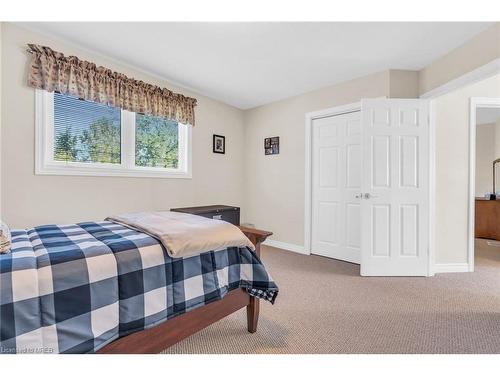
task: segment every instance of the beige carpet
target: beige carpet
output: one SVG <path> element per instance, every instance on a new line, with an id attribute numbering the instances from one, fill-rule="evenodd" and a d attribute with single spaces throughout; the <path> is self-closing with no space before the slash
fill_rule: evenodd
<path id="1" fill-rule="evenodd" d="M 263 248 L 263 259 L 269 271 L 280 287 L 280 293 L 275 306 L 262 302 L 258 332 L 252 335 L 246 331 L 246 316 L 243 309 L 164 351 L 167 353 L 446 353 L 500 353 L 500 247 L 487 246 L 486 241 L 478 241 L 476 245 L 476 271 L 472 273 L 441 274 L 430 278 L 363 278 L 359 276 L 359 266 L 316 256 L 305 256 L 269 247 Z"/>

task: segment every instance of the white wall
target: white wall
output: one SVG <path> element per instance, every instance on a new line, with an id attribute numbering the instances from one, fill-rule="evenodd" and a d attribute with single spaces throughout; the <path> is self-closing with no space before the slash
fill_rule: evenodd
<path id="1" fill-rule="evenodd" d="M 243 111 L 217 101 L 180 89 L 157 77 L 153 77 L 135 69 L 60 41 L 51 39 L 5 22 L 1 34 L 2 46 L 1 70 L 3 74 L 2 89 L 2 99 L 1 180 L 1 200 L 3 219 L 12 227 L 26 227 L 40 224 L 73 222 L 100 219 L 116 212 L 134 211 L 152 209 L 167 209 L 174 206 L 213 204 L 226 204 L 243 205 L 243 154 L 245 150 L 243 139 Z M 66 54 L 72 54 L 118 71 L 135 78 L 174 90 L 198 99 L 196 110 L 196 125 L 193 130 L 193 179 L 168 179 L 58 176 L 38 176 L 34 174 L 34 89 L 26 85 L 29 56 L 25 51 L 27 42 L 47 45 Z M 212 133 L 226 135 L 226 155 L 212 153 Z"/>
<path id="2" fill-rule="evenodd" d="M 363 97 L 372 97 L 389 96 L 389 72 L 385 71 L 298 96 L 245 111 L 245 138 L 246 142 L 245 163 L 246 182 L 245 191 L 244 221 L 274 232 L 272 239 L 300 246 L 304 245 L 304 205 L 305 183 L 304 179 L 305 157 L 305 113 L 358 101 Z M 280 154 L 264 156 L 264 137 L 280 136 Z"/>
<path id="3" fill-rule="evenodd" d="M 436 263 L 467 263 L 467 228 L 468 186 L 469 170 L 468 166 L 469 130 L 469 101 L 471 97 L 500 97 L 500 74 L 442 96 L 435 100 L 436 116 L 436 206 Z"/>
<path id="4" fill-rule="evenodd" d="M 389 85 L 390 93 L 391 97 L 396 98 L 419 98 L 419 71 L 394 70 L 390 70 L 389 81 Z"/>
<path id="5" fill-rule="evenodd" d="M 492 181 L 493 176 L 492 169 L 492 162 L 496 156 L 496 123 L 491 124 L 485 124 L 477 125 L 476 132 L 476 147 L 475 196 L 478 197 L 482 197 L 487 193 L 492 193 Z"/>
<path id="6" fill-rule="evenodd" d="M 419 72 L 419 89 L 421 95 L 469 72 L 494 60 L 500 58 L 500 23 L 498 22 L 462 45 L 433 62 Z"/>

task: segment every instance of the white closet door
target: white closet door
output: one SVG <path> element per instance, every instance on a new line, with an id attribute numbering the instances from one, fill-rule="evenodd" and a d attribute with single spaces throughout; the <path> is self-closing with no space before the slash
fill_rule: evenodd
<path id="1" fill-rule="evenodd" d="M 360 111 L 313 120 L 312 127 L 313 131 L 312 190 L 312 234 L 311 253 L 360 264 L 360 205 L 361 169 L 361 126 Z"/>
<path id="2" fill-rule="evenodd" d="M 362 101 L 362 114 L 363 134 L 362 138 L 363 160 L 361 213 L 362 225 L 361 276 L 421 276 L 428 275 L 429 218 L 429 104 L 427 100 L 411 99 L 368 99 Z"/>

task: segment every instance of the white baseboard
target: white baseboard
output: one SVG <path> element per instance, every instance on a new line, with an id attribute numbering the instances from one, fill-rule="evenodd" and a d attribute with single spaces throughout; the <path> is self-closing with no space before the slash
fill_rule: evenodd
<path id="1" fill-rule="evenodd" d="M 468 263 L 444 263 L 440 264 L 435 264 L 433 268 L 434 273 L 454 273 L 469 272 L 469 267 Z M 263 244 L 281 249 L 290 251 L 298 253 L 305 255 L 310 255 L 310 253 L 305 250 L 303 246 L 288 243 L 269 239 L 267 239 Z"/>
<path id="2" fill-rule="evenodd" d="M 468 263 L 444 263 L 442 264 L 435 264 L 434 267 L 434 273 L 454 273 L 465 272 L 469 272 L 469 267 Z"/>
<path id="3" fill-rule="evenodd" d="M 263 242 L 263 245 L 266 245 L 286 250 L 306 255 L 309 255 L 309 252 L 306 251 L 303 246 L 283 242 L 269 239 L 268 239 Z"/>

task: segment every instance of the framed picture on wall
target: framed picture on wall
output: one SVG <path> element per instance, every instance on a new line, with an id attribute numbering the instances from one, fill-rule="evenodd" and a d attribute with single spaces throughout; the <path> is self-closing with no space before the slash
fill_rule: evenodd
<path id="1" fill-rule="evenodd" d="M 213 153 L 225 154 L 225 136 L 213 134 Z"/>
<path id="2" fill-rule="evenodd" d="M 264 143 L 265 155 L 268 155 L 279 154 L 279 137 L 271 137 L 269 138 L 265 138 Z"/>

